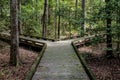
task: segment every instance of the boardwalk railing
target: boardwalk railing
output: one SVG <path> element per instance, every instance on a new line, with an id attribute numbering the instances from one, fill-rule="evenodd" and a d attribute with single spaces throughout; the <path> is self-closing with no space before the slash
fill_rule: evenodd
<path id="1" fill-rule="evenodd" d="M 88 75 L 90 79 L 91 80 L 96 80 L 96 78 L 92 71 L 89 69 L 87 64 L 83 57 L 81 52 L 79 51 L 76 44 L 78 42 L 74 41 L 73 40 L 72 45 L 78 57 L 84 68 L 84 69 Z M 81 40 L 80 43 L 80 47 L 84 47 L 82 46 L 85 45 L 86 41 L 85 43 L 85 39 L 83 40 Z"/>
<path id="2" fill-rule="evenodd" d="M 105 34 L 100 34 L 102 35 L 97 34 L 97 35 L 88 36 L 84 37 L 79 40 L 76 40 L 72 42 L 72 45 L 78 57 L 84 68 L 90 79 L 91 80 L 96 80 L 96 78 L 92 71 L 89 69 L 87 64 L 82 54 L 78 49 L 79 47 L 83 47 L 83 46 L 88 44 L 91 43 L 91 40 L 96 37 L 101 36 L 104 38 L 105 36 Z"/>
<path id="3" fill-rule="evenodd" d="M 34 39 L 29 37 L 19 36 L 19 43 L 20 45 L 24 45 L 33 47 L 37 49 L 39 49 L 43 47 L 45 43 L 41 42 L 40 40 Z M 1 39 L 9 43 L 10 43 L 10 34 L 8 33 L 0 33 L 0 39 Z"/>
<path id="4" fill-rule="evenodd" d="M 24 44 L 30 46 L 35 47 L 36 50 L 36 48 L 40 50 L 40 54 L 39 52 L 38 56 L 30 69 L 26 75 L 25 80 L 31 80 L 34 74 L 41 59 L 47 46 L 47 44 L 43 42 L 39 41 L 41 40 L 34 39 L 27 37 L 21 36 L 19 37 L 20 41 L 20 44 Z M 10 34 L 6 33 L 0 33 L 0 39 L 1 39 L 5 41 L 10 42 Z"/>

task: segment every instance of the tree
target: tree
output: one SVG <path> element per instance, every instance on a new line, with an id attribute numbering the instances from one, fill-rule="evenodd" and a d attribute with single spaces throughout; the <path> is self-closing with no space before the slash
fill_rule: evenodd
<path id="1" fill-rule="evenodd" d="M 59 9 L 59 10 L 58 23 L 58 40 L 60 37 L 60 24 L 61 20 L 60 7 L 60 0 L 59 1 L 59 7 L 58 5 Z"/>
<path id="2" fill-rule="evenodd" d="M 0 4 L 0 16 L 2 19 L 3 15 L 3 0 Z M 1 5 L 1 3 L 2 3 L 2 4 Z"/>
<path id="3" fill-rule="evenodd" d="M 82 13 L 83 11 L 82 17 L 83 15 L 82 19 L 82 23 L 81 32 L 81 36 L 84 36 L 85 30 L 85 24 L 86 12 L 86 0 L 82 0 Z"/>
<path id="4" fill-rule="evenodd" d="M 38 21 L 38 0 L 36 0 L 36 21 Z"/>
<path id="5" fill-rule="evenodd" d="M 19 34 L 22 34 L 22 29 L 20 17 L 21 13 L 21 0 L 18 0 L 18 15 L 19 13 L 18 22 L 18 28 Z"/>
<path id="6" fill-rule="evenodd" d="M 75 20 L 77 18 L 77 14 L 78 6 L 78 0 L 76 0 L 75 5 Z"/>
<path id="7" fill-rule="evenodd" d="M 19 53 L 19 39 L 18 26 L 18 4 L 17 0 L 10 0 L 10 14 L 11 20 L 10 18 L 11 22 L 10 25 L 11 23 L 11 41 L 10 54 L 10 62 L 9 62 L 11 66 L 16 66 L 17 64 L 17 56 Z"/>
<path id="8" fill-rule="evenodd" d="M 51 19 L 52 7 L 52 0 L 47 0 L 49 1 L 48 4 L 48 25 L 52 24 L 51 23 Z"/>
<path id="9" fill-rule="evenodd" d="M 58 5 L 58 0 L 55 0 L 55 4 L 56 2 L 55 7 L 55 40 L 57 37 L 57 17 Z"/>
<path id="10" fill-rule="evenodd" d="M 44 5 L 44 11 L 42 19 L 43 21 L 43 30 L 42 34 L 43 38 L 46 38 L 47 34 L 47 12 L 48 4 L 48 0 L 45 0 Z"/>
<path id="11" fill-rule="evenodd" d="M 106 43 L 107 45 L 106 57 L 111 58 L 113 58 L 113 54 L 112 45 L 112 36 L 111 23 L 112 22 L 111 15 L 111 11 L 110 6 L 111 8 L 110 1 L 112 0 L 105 0 L 106 4 L 106 15 L 107 15 L 106 20 L 106 24 L 107 30 L 106 31 L 107 35 L 106 33 L 107 41 Z"/>

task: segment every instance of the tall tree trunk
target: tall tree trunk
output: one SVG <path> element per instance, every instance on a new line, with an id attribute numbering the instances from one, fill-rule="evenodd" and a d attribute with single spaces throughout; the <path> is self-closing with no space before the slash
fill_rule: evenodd
<path id="1" fill-rule="evenodd" d="M 11 66 L 16 66 L 17 64 L 17 56 L 19 53 L 19 39 L 18 26 L 18 4 L 17 0 L 10 0 L 10 9 L 11 23 L 11 41 L 10 54 L 10 62 L 9 62 Z"/>
<path id="2" fill-rule="evenodd" d="M 69 15 L 68 13 L 69 17 L 69 28 L 70 26 L 69 33 L 70 35 L 69 38 L 73 37 L 72 36 L 72 32 L 71 34 L 72 29 L 70 20 L 71 16 L 71 7 L 69 7 Z"/>
<path id="3" fill-rule="evenodd" d="M 21 12 L 21 0 L 18 0 L 18 16 L 19 14 L 18 21 L 18 28 L 19 34 L 22 34 L 22 27 L 20 18 Z"/>
<path id="4" fill-rule="evenodd" d="M 77 18 L 77 14 L 78 6 L 78 0 L 76 0 L 75 5 L 75 20 Z"/>
<path id="5" fill-rule="evenodd" d="M 60 39 L 60 26 L 61 18 L 60 14 L 59 15 L 58 18 L 58 39 Z M 59 7 L 58 5 L 59 8 L 59 14 L 60 13 L 60 0 L 59 1 Z"/>
<path id="6" fill-rule="evenodd" d="M 36 21 L 38 21 L 38 0 L 36 0 Z"/>
<path id="7" fill-rule="evenodd" d="M 109 4 L 111 0 L 105 0 L 106 4 L 106 12 L 107 16 L 106 19 L 106 23 L 107 31 L 106 29 L 107 36 L 106 34 L 107 39 L 107 43 L 106 41 L 107 46 L 106 57 L 109 58 L 113 58 L 112 44 L 112 36 L 111 23 L 112 22 L 111 15 L 111 10 L 110 9 L 111 5 Z"/>
<path id="8" fill-rule="evenodd" d="M 0 21 L 2 17 L 2 9 L 0 7 Z"/>
<path id="9" fill-rule="evenodd" d="M 56 4 L 55 11 L 55 40 L 57 37 L 57 14 L 56 14 L 58 10 L 58 0 L 56 0 Z"/>
<path id="10" fill-rule="evenodd" d="M 60 39 L 60 27 L 61 17 L 59 13 L 58 20 L 58 39 Z M 60 7 L 59 10 L 60 12 Z"/>
<path id="11" fill-rule="evenodd" d="M 32 6 L 32 14 L 35 14 L 35 16 L 32 15 L 29 17 L 35 20 L 36 16 L 35 11 L 36 4 L 35 6 L 35 0 L 31 0 L 31 2 L 30 2 Z"/>
<path id="12" fill-rule="evenodd" d="M 81 32 L 81 36 L 84 36 L 86 28 L 85 24 L 86 22 L 85 17 L 86 19 L 86 0 L 82 0 L 82 11 L 83 13 L 82 17 L 83 15 L 82 20 L 83 20 L 82 23 Z"/>
<path id="13" fill-rule="evenodd" d="M 3 4 L 0 4 L 0 18 L 4 17 L 3 16 Z"/>
<path id="14" fill-rule="evenodd" d="M 49 1 L 48 4 L 48 25 L 52 24 L 51 23 L 51 16 L 52 8 L 51 3 L 52 5 L 52 0 L 47 0 Z"/>
<path id="15" fill-rule="evenodd" d="M 48 4 L 48 0 L 45 0 L 44 5 L 44 11 L 42 19 L 43 21 L 43 30 L 42 34 L 43 38 L 46 38 L 47 34 L 47 10 Z"/>

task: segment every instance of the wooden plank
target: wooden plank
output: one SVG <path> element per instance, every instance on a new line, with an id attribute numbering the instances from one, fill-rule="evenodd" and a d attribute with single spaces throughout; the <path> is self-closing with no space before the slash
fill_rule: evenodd
<path id="1" fill-rule="evenodd" d="M 24 44 L 22 43 L 27 44 L 28 44 L 35 47 L 40 47 L 44 45 L 44 43 L 42 42 L 40 42 L 40 40 L 27 37 L 21 36 L 19 36 L 20 43 Z M 10 39 L 10 34 L 8 33 L 0 33 L 0 37 L 3 39 L 11 40 Z"/>

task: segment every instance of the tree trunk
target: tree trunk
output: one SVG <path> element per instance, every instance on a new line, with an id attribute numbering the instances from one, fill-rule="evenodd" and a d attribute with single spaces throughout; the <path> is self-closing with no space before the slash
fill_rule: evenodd
<path id="1" fill-rule="evenodd" d="M 105 0 L 106 4 L 106 12 L 107 16 L 106 19 L 106 23 L 107 31 L 106 29 L 107 36 L 106 34 L 107 39 L 107 43 L 106 41 L 107 46 L 106 57 L 109 58 L 113 58 L 113 54 L 112 45 L 112 36 L 111 23 L 112 22 L 111 15 L 111 10 L 110 9 L 111 5 L 109 4 L 110 0 Z"/>
<path id="2" fill-rule="evenodd" d="M 58 39 L 60 39 L 60 27 L 61 17 L 59 13 L 58 20 Z M 59 11 L 60 11 L 60 10 L 59 9 Z"/>
<path id="3" fill-rule="evenodd" d="M 70 26 L 69 32 L 70 36 L 68 37 L 71 38 L 72 36 L 72 32 L 71 34 L 72 29 L 71 22 L 70 23 L 71 13 L 70 15 L 71 11 L 71 9 L 70 11 L 71 7 L 69 7 L 69 15 L 68 13 L 69 17 L 69 28 Z"/>
<path id="4" fill-rule="evenodd" d="M 18 0 L 18 15 L 19 13 L 18 22 L 18 28 L 19 34 L 22 34 L 22 27 L 20 18 L 21 12 L 21 0 Z"/>
<path id="5" fill-rule="evenodd" d="M 43 33 L 43 38 L 46 38 L 47 34 L 47 12 L 48 0 L 45 0 L 44 5 L 44 11 L 42 19 L 43 21 L 43 32 L 42 35 Z"/>
<path id="6" fill-rule="evenodd" d="M 60 14 L 59 14 L 58 19 L 58 39 L 60 39 L 60 26 L 61 18 Z M 60 13 L 60 0 L 59 1 L 59 13 Z"/>
<path id="7" fill-rule="evenodd" d="M 75 20 L 77 18 L 77 14 L 78 6 L 78 0 L 76 0 L 75 5 Z"/>
<path id="8" fill-rule="evenodd" d="M 18 26 L 18 5 L 17 0 L 10 0 L 10 9 L 11 23 L 11 41 L 10 54 L 10 62 L 9 62 L 11 66 L 16 66 L 17 64 L 17 56 L 19 53 L 19 39 Z"/>
<path id="9" fill-rule="evenodd" d="M 85 26 L 86 20 L 85 22 L 86 14 L 86 9 L 85 11 L 86 7 L 86 0 L 82 0 L 82 10 L 83 14 L 82 17 L 83 15 L 82 19 L 82 23 L 81 32 L 81 36 L 84 36 L 86 28 Z"/>
<path id="10" fill-rule="evenodd" d="M 4 17 L 3 16 L 3 4 L 0 4 L 0 18 Z"/>
<path id="11" fill-rule="evenodd" d="M 36 21 L 38 21 L 38 0 L 36 0 Z"/>
<path id="12" fill-rule="evenodd" d="M 56 14 L 58 10 L 58 0 L 56 0 L 56 4 L 55 11 L 55 40 L 57 37 L 57 14 Z"/>
<path id="13" fill-rule="evenodd" d="M 51 4 L 52 0 L 49 0 L 48 5 L 48 25 L 52 24 L 51 23 L 51 17 L 52 7 L 51 5 L 52 3 Z"/>

